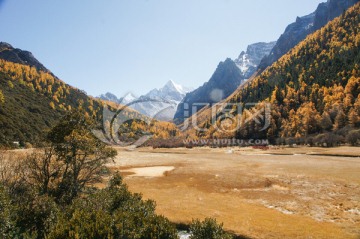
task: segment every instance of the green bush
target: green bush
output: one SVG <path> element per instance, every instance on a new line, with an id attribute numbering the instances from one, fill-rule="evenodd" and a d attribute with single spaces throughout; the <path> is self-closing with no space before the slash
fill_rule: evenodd
<path id="1" fill-rule="evenodd" d="M 10 194 L 4 187 L 0 186 L 0 238 L 26 238 L 41 239 L 45 238 L 52 239 L 75 238 L 98 239 L 119 238 L 154 239 L 177 239 L 177 232 L 175 226 L 166 218 L 155 214 L 155 203 L 150 200 L 143 200 L 141 195 L 129 192 L 126 185 L 122 183 L 120 176 L 116 174 L 108 187 L 101 189 L 94 189 L 93 193 L 79 196 L 73 200 L 71 204 L 65 205 L 57 204 L 55 199 L 46 195 L 38 195 L 35 190 L 31 190 L 30 185 L 22 185 L 20 189 Z"/>
<path id="2" fill-rule="evenodd" d="M 86 198 L 79 198 L 75 200 L 71 206 L 59 214 L 59 219 L 52 229 L 48 237 L 51 239 L 74 238 L 85 238 L 89 239 L 108 238 L 137 238 L 150 239 L 154 238 L 161 239 L 166 239 L 177 238 L 176 229 L 166 218 L 155 214 L 155 204 L 151 201 L 143 201 L 141 195 L 137 194 L 131 194 L 125 185 L 119 183 L 111 184 L 106 188 L 98 191 Z M 119 179 L 119 175 L 115 175 L 114 180 Z"/>
<path id="3" fill-rule="evenodd" d="M 190 227 L 190 230 L 192 234 L 190 238 L 193 239 L 229 239 L 233 238 L 230 234 L 226 233 L 223 228 L 223 224 L 218 224 L 216 220 L 211 218 L 206 218 L 203 222 L 196 220 L 193 221 Z"/>
<path id="4" fill-rule="evenodd" d="M 144 239 L 177 239 L 177 231 L 173 224 L 167 219 L 155 214 L 155 203 L 150 200 L 145 201 L 140 194 L 134 194 L 130 192 L 119 174 L 114 175 L 105 189 L 94 188 L 94 183 L 99 181 L 103 175 L 103 168 L 108 159 L 113 158 L 117 152 L 99 141 L 90 134 L 91 121 L 79 113 L 70 115 L 64 118 L 49 134 L 50 146 L 29 155 L 24 159 L 13 160 L 21 164 L 6 164 L 1 162 L 7 171 L 12 172 L 10 177 L 0 177 L 0 238 L 52 239 L 75 238 L 94 239 L 121 238 Z M 4 157 L 0 157 L 0 162 L 6 159 Z"/>
<path id="5" fill-rule="evenodd" d="M 6 239 L 9 238 L 9 239 L 14 237 L 15 232 L 15 227 L 13 219 L 11 215 L 12 213 L 12 207 L 11 205 L 9 196 L 4 187 L 0 184 L 0 238 Z"/>

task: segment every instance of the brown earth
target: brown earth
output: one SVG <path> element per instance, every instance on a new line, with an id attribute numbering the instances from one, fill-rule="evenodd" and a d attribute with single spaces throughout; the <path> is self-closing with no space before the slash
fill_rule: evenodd
<path id="1" fill-rule="evenodd" d="M 120 170 L 131 191 L 143 193 L 145 199 L 154 199 L 157 204 L 157 212 L 164 215 L 174 222 L 181 223 L 189 223 L 194 218 L 214 217 L 223 222 L 226 229 L 235 233 L 257 238 L 360 238 L 360 148 L 350 147 L 344 147 L 328 149 L 302 147 L 304 148 L 272 148 L 266 151 L 258 149 L 246 148 L 233 148 L 215 149 L 205 148 L 183 149 L 156 149 L 144 148 L 131 151 L 118 147 L 119 154 L 114 163 L 108 165 L 114 170 Z M 146 167 L 146 174 L 141 174 Z M 153 176 L 150 172 L 156 172 Z"/>

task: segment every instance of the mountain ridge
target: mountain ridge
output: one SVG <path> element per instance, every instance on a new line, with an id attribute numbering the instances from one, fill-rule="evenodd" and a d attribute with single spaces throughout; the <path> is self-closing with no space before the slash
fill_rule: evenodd
<path id="1" fill-rule="evenodd" d="M 303 40 L 310 34 L 318 30 L 325 25 L 330 21 L 337 17 L 360 0 L 329 0 L 326 2 L 320 3 L 317 8 L 313 13 L 306 15 L 302 17 L 297 17 L 295 22 L 288 25 L 283 34 L 279 38 L 268 56 L 264 57 L 258 67 L 258 72 L 260 73 L 276 61 Z"/>
<path id="2" fill-rule="evenodd" d="M 46 67 L 37 60 L 31 52 L 22 50 L 18 48 L 14 48 L 11 44 L 4 42 L 0 42 L 0 59 L 2 59 L 11 62 L 31 66 L 29 67 L 34 67 L 38 70 L 46 72 L 51 73 Z"/>

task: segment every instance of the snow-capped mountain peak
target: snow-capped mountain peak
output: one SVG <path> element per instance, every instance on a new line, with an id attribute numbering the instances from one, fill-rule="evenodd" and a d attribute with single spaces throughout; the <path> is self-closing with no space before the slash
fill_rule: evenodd
<path id="1" fill-rule="evenodd" d="M 175 91 L 180 93 L 181 94 L 185 94 L 189 91 L 186 88 L 180 85 L 175 83 L 173 80 L 169 80 L 166 84 L 162 89 L 164 91 Z"/>
<path id="2" fill-rule="evenodd" d="M 134 105 L 134 109 L 138 111 L 151 117 L 157 118 L 161 120 L 172 120 L 178 105 L 183 99 L 187 93 L 191 91 L 192 89 L 184 87 L 176 83 L 172 80 L 169 80 L 162 88 L 158 89 L 154 89 L 145 95 L 140 97 L 140 99 L 149 99 L 149 101 L 140 103 Z"/>
<path id="3" fill-rule="evenodd" d="M 160 99 L 170 101 L 181 101 L 184 97 L 191 89 L 182 86 L 176 83 L 172 80 L 169 80 L 162 88 L 158 89 L 154 89 L 152 90 L 147 94 L 144 96 L 151 98 Z"/>
<path id="4" fill-rule="evenodd" d="M 128 106 L 134 109 L 141 113 L 150 117 L 154 117 L 161 120 L 172 120 L 178 105 L 180 103 L 187 93 L 193 89 L 184 87 L 176 83 L 172 80 L 169 80 L 163 87 L 159 89 L 155 88 L 146 94 L 142 96 L 138 97 L 131 93 L 126 94 L 124 97 L 118 99 L 114 94 L 108 93 L 99 97 L 102 99 L 112 101 L 122 104 L 131 104 Z"/>

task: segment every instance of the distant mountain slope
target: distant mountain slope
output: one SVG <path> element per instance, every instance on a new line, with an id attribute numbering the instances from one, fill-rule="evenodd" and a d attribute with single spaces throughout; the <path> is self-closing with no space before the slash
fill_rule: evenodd
<path id="1" fill-rule="evenodd" d="M 270 127 L 261 132 L 256 124 L 244 124 L 233 136 L 240 138 L 260 138 L 265 137 L 272 140 L 279 138 L 284 139 L 293 137 L 297 139 L 320 133 L 314 140 L 331 144 L 332 140 L 342 140 L 353 128 L 360 127 L 360 2 L 321 29 L 308 37 L 244 87 L 226 101 L 230 103 L 242 103 L 257 102 L 262 105 L 267 102 L 271 103 L 272 109 Z M 202 125 L 209 125 L 210 118 L 202 117 Z M 204 137 L 213 137 L 216 132 L 209 130 Z M 333 132 L 333 136 L 329 133 L 321 135 L 326 132 Z M 224 137 L 224 135 L 217 135 L 217 137 Z"/>
<path id="2" fill-rule="evenodd" d="M 232 93 L 244 80 L 244 76 L 234 61 L 229 58 L 224 61 L 225 62 L 220 62 L 217 68 L 212 76 L 209 81 L 202 86 L 195 90 L 187 94 L 181 103 L 179 104 L 175 114 L 174 119 L 176 123 L 180 123 L 184 121 L 184 117 L 190 116 L 195 113 L 191 110 L 195 103 L 198 110 L 199 110 L 207 104 L 211 104 L 216 103 L 224 99 Z"/>
<path id="3" fill-rule="evenodd" d="M 117 98 L 117 96 L 110 92 L 106 92 L 108 93 L 102 94 L 99 96 L 97 97 L 100 99 L 107 101 L 115 102 L 115 103 L 119 104 L 120 100 L 120 99 Z"/>
<path id="4" fill-rule="evenodd" d="M 260 73 L 261 72 L 276 61 L 282 56 L 287 53 L 290 49 L 294 47 L 300 42 L 305 39 L 308 35 L 316 31 L 325 25 L 330 21 L 337 17 L 345 11 L 351 6 L 352 6 L 360 0 L 328 0 L 327 2 L 319 4 L 318 8 L 313 13 L 303 17 L 298 17 L 295 22 L 291 24 L 286 28 L 285 32 L 281 35 L 276 44 L 269 55 L 262 60 L 259 66 Z"/>
<path id="5" fill-rule="evenodd" d="M 222 62 L 220 62 L 212 77 L 204 85 L 193 91 L 187 94 L 183 101 L 178 106 L 175 114 L 174 119 L 177 124 L 181 124 L 184 120 L 193 114 L 192 107 L 196 102 L 204 105 L 197 105 L 197 111 L 207 107 L 205 104 L 211 105 L 229 97 L 240 85 L 254 74 L 261 60 L 268 54 L 269 54 L 276 42 L 272 42 L 268 43 L 260 42 L 248 46 L 246 52 L 242 51 L 237 59 L 233 61 L 229 58 Z"/>

